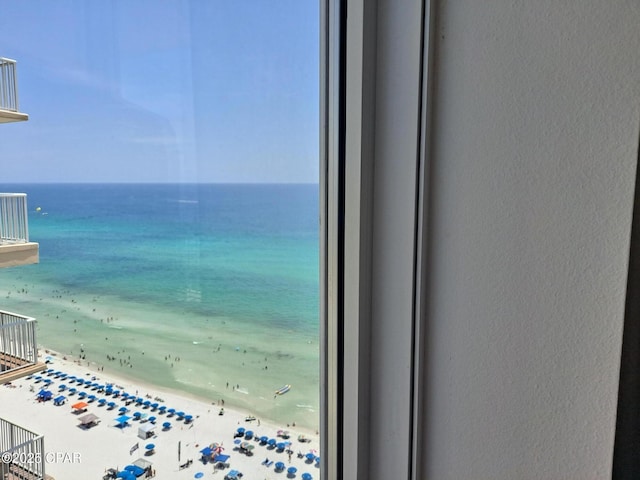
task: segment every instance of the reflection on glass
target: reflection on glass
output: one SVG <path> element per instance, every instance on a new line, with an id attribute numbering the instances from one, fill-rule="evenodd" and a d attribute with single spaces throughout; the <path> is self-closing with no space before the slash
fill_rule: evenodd
<path id="1" fill-rule="evenodd" d="M 302 478 L 319 478 L 318 196 L 318 6 L 308 2 L 30 2 L 3 3 L 0 24 L 0 54 L 17 59 L 20 108 L 29 114 L 29 121 L 0 126 L 3 160 L 1 192 L 27 193 L 29 238 L 39 244 L 40 263 L 0 270 L 0 310 L 36 318 L 40 368 L 16 380 L 0 396 L 1 420 L 45 443 L 13 451 L 6 436 L 0 435 L 0 452 L 12 452 L 1 473 L 46 475 L 66 479 L 155 474 L 160 478 L 200 478 L 222 469 L 221 477 L 265 478 L 278 471 Z"/>

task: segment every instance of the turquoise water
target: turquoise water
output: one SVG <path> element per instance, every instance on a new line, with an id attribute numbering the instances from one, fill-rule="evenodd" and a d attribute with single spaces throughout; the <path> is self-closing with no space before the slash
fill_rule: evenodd
<path id="1" fill-rule="evenodd" d="M 215 402 L 219 399 L 273 420 L 316 427 L 318 422 L 319 389 L 318 258 L 318 185 L 0 185 L 0 191 L 28 193 L 30 238 L 40 244 L 40 264 L 0 271 L 1 308 L 37 318 L 40 344 L 66 354 L 80 356 L 109 370 L 164 387 L 177 389 Z M 273 392 L 284 384 L 292 384 L 291 392 L 273 399 Z"/>

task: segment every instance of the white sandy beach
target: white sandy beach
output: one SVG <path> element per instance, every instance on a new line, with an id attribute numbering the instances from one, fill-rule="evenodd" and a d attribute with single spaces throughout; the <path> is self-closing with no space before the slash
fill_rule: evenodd
<path id="1" fill-rule="evenodd" d="M 316 462 L 306 458 L 308 453 L 319 455 L 319 437 L 316 432 L 306 430 L 299 427 L 276 424 L 265 418 L 248 420 L 252 412 L 242 412 L 224 406 L 224 415 L 220 415 L 219 399 L 209 403 L 172 391 L 166 391 L 147 385 L 137 384 L 87 366 L 78 364 L 54 354 L 48 368 L 80 378 L 91 379 L 102 385 L 113 384 L 114 388 L 161 404 L 192 416 L 194 420 L 190 423 L 131 402 L 127 415 L 132 416 L 125 428 L 119 428 L 115 420 L 120 414 L 118 409 L 126 404 L 121 396 L 117 398 L 51 375 L 41 374 L 42 378 L 53 380 L 47 389 L 52 392 L 54 398 L 63 395 L 67 397 L 64 405 L 56 406 L 53 401 L 39 402 L 36 395 L 44 386 L 43 382 L 24 378 L 0 387 L 0 417 L 44 436 L 46 456 L 45 472 L 58 480 L 101 479 L 108 468 L 122 469 L 139 458 L 152 462 L 157 480 L 176 480 L 198 478 L 224 478 L 232 469 L 241 472 L 243 480 L 301 478 L 304 473 L 310 473 L 314 479 L 319 478 L 319 469 Z M 228 468 L 218 469 L 211 463 L 203 463 L 200 451 L 215 442 L 223 446 L 223 454 L 229 455 Z M 248 440 L 252 454 L 248 455 L 239 450 L 235 436 L 239 427 L 253 431 L 256 438 Z M 98 398 L 88 404 L 87 413 L 75 415 L 71 406 L 79 401 L 78 395 L 82 390 Z M 138 437 L 139 426 L 149 423 L 147 418 L 156 416 L 156 427 L 152 437 L 146 441 Z M 263 436 L 282 442 L 289 441 L 292 454 L 268 446 L 256 439 Z M 90 429 L 80 428 L 78 418 L 88 413 L 99 416 L 100 422 Z M 98 403 L 100 398 L 117 403 L 113 410 Z M 155 445 L 153 454 L 149 455 L 145 446 L 150 443 Z M 288 440 L 278 436 L 278 431 L 289 431 Z M 284 471 L 276 471 L 275 466 L 279 462 L 285 463 Z M 145 416 L 142 421 L 132 417 L 136 411 Z M 286 472 L 291 467 L 296 467 L 295 477 Z M 168 431 L 161 426 L 166 422 L 172 423 Z M 75 386 L 77 393 L 70 395 L 68 389 Z M 189 460 L 193 461 L 187 468 L 180 468 Z M 272 463 L 268 466 L 263 464 L 266 458 Z M 298 441 L 302 434 L 308 441 Z M 66 386 L 65 391 L 59 391 L 62 384 Z M 44 357 L 51 355 L 41 351 Z"/>

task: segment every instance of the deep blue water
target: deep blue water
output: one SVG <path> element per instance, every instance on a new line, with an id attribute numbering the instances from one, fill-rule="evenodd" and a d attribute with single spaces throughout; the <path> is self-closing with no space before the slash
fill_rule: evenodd
<path id="1" fill-rule="evenodd" d="M 256 322 L 283 329 L 318 331 L 318 185 L 85 184 L 33 184 L 29 185 L 0 185 L 0 191 L 28 193 L 30 240 L 40 243 L 40 264 L 19 271 L 26 281 L 42 282 L 83 294 L 106 294 L 142 304 L 160 305 L 184 314 L 223 316 L 238 322 Z M 9 268 L 0 278 L 11 275 Z"/>

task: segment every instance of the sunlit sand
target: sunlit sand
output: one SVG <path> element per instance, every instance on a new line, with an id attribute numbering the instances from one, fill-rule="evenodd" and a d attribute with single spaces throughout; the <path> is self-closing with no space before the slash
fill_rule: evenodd
<path id="1" fill-rule="evenodd" d="M 293 425 L 283 425 L 224 406 L 217 400 L 208 403 L 182 394 L 132 382 L 54 355 L 48 368 L 103 385 L 112 384 L 113 388 L 167 408 L 165 412 L 134 402 L 127 405 L 121 395 L 116 398 L 87 386 L 42 373 L 42 380 L 22 378 L 0 388 L 0 411 L 3 418 L 45 436 L 45 472 L 58 480 L 83 480 L 89 478 L 103 478 L 109 469 L 121 470 L 140 459 L 149 463 L 157 479 L 223 478 L 234 470 L 241 473 L 243 479 L 302 478 L 306 472 L 313 478 L 320 478 L 316 458 L 320 455 L 318 434 Z M 223 455 L 229 455 L 225 468 L 218 468 L 221 463 L 203 462 L 202 450 L 211 446 Z M 260 440 L 261 436 L 280 442 L 292 442 L 283 450 Z M 52 400 L 39 402 L 36 397 L 42 388 L 52 392 Z M 88 421 L 89 428 L 83 427 L 80 419 L 89 413 L 98 417 L 97 424 Z M 131 417 L 123 428 L 115 420 L 123 414 L 120 410 L 124 405 L 128 410 L 124 414 Z M 254 433 L 251 439 L 238 436 L 239 427 Z M 61 395 L 67 398 L 63 405 L 55 405 L 53 400 Z M 185 414 L 183 418 L 167 413 L 169 408 Z M 80 401 L 88 402 L 86 408 L 72 409 Z M 149 431 L 147 440 L 140 437 L 145 429 Z M 155 417 L 155 428 L 150 428 L 150 417 Z M 291 466 L 297 470 L 295 474 L 287 472 Z M 186 415 L 191 415 L 191 421 L 185 421 Z M 44 382 L 45 378 L 52 382 L 47 386 Z M 80 392 L 85 392 L 85 397 L 81 399 Z M 162 427 L 168 421 L 170 428 Z M 277 471 L 276 465 L 285 467 Z M 89 395 L 96 395 L 91 402 Z"/>

